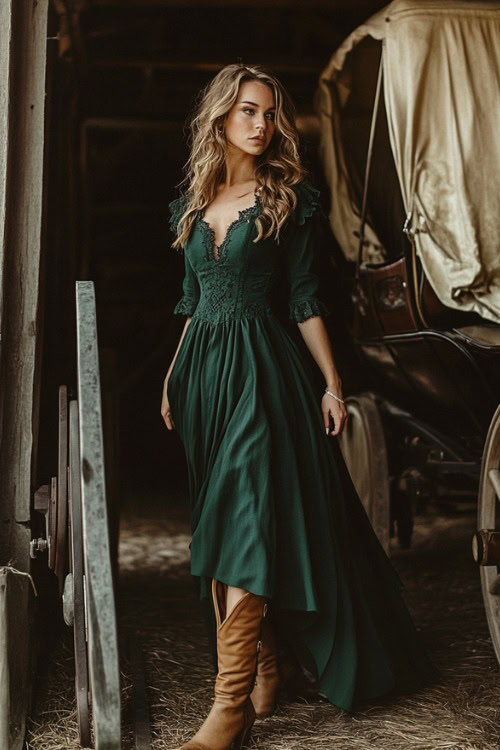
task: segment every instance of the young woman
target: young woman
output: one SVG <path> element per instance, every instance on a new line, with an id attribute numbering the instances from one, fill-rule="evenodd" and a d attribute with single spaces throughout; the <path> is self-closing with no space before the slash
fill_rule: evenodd
<path id="1" fill-rule="evenodd" d="M 200 729 L 182 750 L 228 750 L 247 742 L 255 718 L 273 713 L 280 680 L 276 651 L 286 640 L 301 663 L 316 676 L 322 696 L 350 712 L 360 702 L 393 691 L 410 692 L 438 675 L 426 657 L 401 594 L 402 583 L 377 538 L 347 472 L 336 438 L 348 417 L 324 319 L 328 311 L 318 294 L 317 257 L 328 221 L 319 201 L 319 191 L 310 184 L 300 163 L 294 105 L 279 81 L 262 67 L 236 64 L 224 67 L 202 93 L 193 122 L 185 192 L 169 204 L 175 248 L 183 248 L 185 263 L 184 294 L 173 311 L 187 317 L 177 350 L 165 378 L 161 410 L 168 429 L 176 428 L 183 442 L 187 459 L 192 510 L 191 573 L 201 578 L 201 597 L 208 601 L 214 616 L 218 670 L 213 707 Z M 316 393 L 307 361 L 274 313 L 274 283 L 283 271 L 289 282 L 289 312 L 325 379 L 324 393 Z"/>

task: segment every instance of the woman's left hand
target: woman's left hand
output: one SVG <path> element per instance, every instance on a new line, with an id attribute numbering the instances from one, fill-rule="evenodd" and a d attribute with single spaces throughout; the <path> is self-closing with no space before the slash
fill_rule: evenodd
<path id="1" fill-rule="evenodd" d="M 322 399 L 322 410 L 326 434 L 332 436 L 339 435 L 342 431 L 348 416 L 347 410 L 344 404 L 325 393 Z"/>

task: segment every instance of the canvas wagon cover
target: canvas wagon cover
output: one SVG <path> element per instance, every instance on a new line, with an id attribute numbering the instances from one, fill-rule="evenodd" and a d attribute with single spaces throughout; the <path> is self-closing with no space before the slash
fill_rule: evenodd
<path id="1" fill-rule="evenodd" d="M 458 309 L 476 311 L 485 318 L 500 324 L 500 2 L 456 2 L 452 0 L 396 0 L 355 30 L 337 50 L 320 76 L 315 104 L 321 121 L 321 153 L 326 175 L 331 188 L 330 223 L 347 258 L 354 260 L 357 252 L 357 241 L 354 232 L 359 230 L 359 209 L 353 202 L 340 139 L 339 112 L 350 96 L 352 79 L 349 73 L 350 53 L 367 36 L 382 41 L 383 88 L 390 140 L 406 212 L 411 212 L 411 227 L 415 233 L 416 248 L 429 281 L 444 304 Z M 373 244 L 370 260 L 381 260 L 376 251 L 378 240 L 372 228 L 367 227 L 367 237 Z"/>

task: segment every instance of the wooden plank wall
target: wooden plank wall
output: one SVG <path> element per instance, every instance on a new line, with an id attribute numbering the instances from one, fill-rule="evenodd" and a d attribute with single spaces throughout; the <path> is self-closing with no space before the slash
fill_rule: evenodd
<path id="1" fill-rule="evenodd" d="M 48 0 L 3 0 L 0 5 L 0 123 L 2 136 L 0 151 L 0 316 L 2 340 L 0 354 L 0 620 L 2 630 L 0 641 L 0 747 L 4 750 L 16 750 L 23 745 L 30 689 L 32 588 L 25 574 L 30 572 L 30 510 L 32 493 L 33 441 L 38 429 L 37 420 L 38 411 L 35 360 L 39 334 L 38 321 L 40 243 L 41 230 L 47 19 Z"/>

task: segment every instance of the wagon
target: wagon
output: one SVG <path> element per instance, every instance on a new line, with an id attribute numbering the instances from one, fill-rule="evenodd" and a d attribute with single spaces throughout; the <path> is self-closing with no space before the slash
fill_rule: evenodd
<path id="1" fill-rule="evenodd" d="M 414 514 L 431 498 L 443 505 L 477 504 L 477 529 L 472 538 L 472 554 L 479 567 L 483 598 L 494 649 L 500 662 L 500 257 L 498 239 L 500 152 L 498 133 L 500 109 L 500 3 L 396 0 L 355 30 L 336 51 L 320 76 L 314 102 L 321 124 L 320 153 L 331 196 L 330 223 L 346 259 L 344 283 L 349 286 L 351 336 L 366 375 L 364 390 L 347 397 L 350 418 L 341 437 L 341 447 L 355 484 L 380 540 L 388 552 L 391 533 L 403 547 L 410 546 Z"/>

